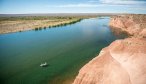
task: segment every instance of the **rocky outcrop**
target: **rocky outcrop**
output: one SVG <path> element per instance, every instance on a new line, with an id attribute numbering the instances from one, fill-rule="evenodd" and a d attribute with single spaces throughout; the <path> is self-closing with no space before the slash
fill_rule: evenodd
<path id="1" fill-rule="evenodd" d="M 81 69 L 73 84 L 146 84 L 146 46 L 146 41 L 145 39 L 135 38 L 129 38 L 127 39 L 114 41 L 111 45 L 103 49 L 102 50 L 99 55 L 92 60 Z"/>
<path id="2" fill-rule="evenodd" d="M 115 31 L 119 30 L 123 32 L 125 32 L 132 36 L 137 37 L 139 37 L 146 38 L 146 15 L 145 14 L 141 14 L 135 15 L 137 14 L 132 14 L 130 15 L 125 15 L 113 16 L 111 19 L 111 20 L 109 24 L 113 30 L 117 30 Z"/>
<path id="3" fill-rule="evenodd" d="M 114 30 L 127 33 L 128 34 L 133 37 L 119 40 L 117 40 L 112 43 L 107 47 L 101 50 L 101 51 L 98 56 L 93 59 L 88 63 L 80 70 L 78 75 L 74 81 L 74 83 L 72 84 L 146 84 L 146 40 L 146 16 L 144 15 L 121 15 L 119 16 L 115 16 L 111 18 L 110 25 Z"/>

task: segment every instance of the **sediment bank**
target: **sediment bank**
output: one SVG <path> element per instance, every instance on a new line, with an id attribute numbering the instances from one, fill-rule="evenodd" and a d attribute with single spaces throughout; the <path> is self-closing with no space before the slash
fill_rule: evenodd
<path id="1" fill-rule="evenodd" d="M 25 16 L 9 17 L 0 17 L 0 34 L 15 32 L 20 32 L 30 30 L 37 30 L 45 28 L 45 29 L 48 28 L 56 27 L 60 26 L 64 26 L 66 25 L 75 23 L 81 21 L 82 19 L 89 18 L 93 18 L 98 16 L 95 15 L 89 16 L 85 15 L 87 16 Z"/>

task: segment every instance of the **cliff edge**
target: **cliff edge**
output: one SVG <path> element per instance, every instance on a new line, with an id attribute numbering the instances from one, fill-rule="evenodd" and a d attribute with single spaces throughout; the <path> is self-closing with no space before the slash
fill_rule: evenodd
<path id="1" fill-rule="evenodd" d="M 146 38 L 146 15 L 144 14 L 132 14 L 130 15 L 123 15 L 115 16 L 111 17 L 110 23 L 109 24 L 113 30 L 115 29 L 116 30 L 120 30 L 121 32 L 125 32 L 131 36 L 137 37 Z"/>
<path id="2" fill-rule="evenodd" d="M 146 84 L 146 41 L 145 37 L 146 33 L 145 26 L 137 26 L 138 25 L 144 24 L 145 25 L 146 17 L 145 19 L 140 18 L 144 16 L 140 15 L 124 15 L 122 16 L 118 16 L 112 17 L 111 21 L 110 22 L 110 26 L 114 27 L 115 28 L 120 29 L 120 31 L 123 31 L 128 33 L 133 37 L 124 39 L 114 41 L 107 47 L 101 50 L 101 51 L 98 56 L 93 59 L 82 68 L 81 69 L 73 84 Z M 137 18 L 138 20 L 134 19 Z"/>

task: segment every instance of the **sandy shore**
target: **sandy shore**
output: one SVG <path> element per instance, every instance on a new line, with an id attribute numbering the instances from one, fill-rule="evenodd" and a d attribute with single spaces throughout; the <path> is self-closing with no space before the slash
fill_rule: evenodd
<path id="1" fill-rule="evenodd" d="M 52 27 L 58 26 L 65 25 L 77 22 L 81 20 L 83 18 L 78 18 L 74 17 L 76 18 L 72 18 L 66 17 L 68 18 L 62 18 L 56 19 L 58 18 L 50 19 L 35 19 L 37 20 L 28 19 L 30 20 L 26 19 L 23 20 L 19 19 L 15 19 L 11 20 L 13 19 L 1 20 L 0 23 L 0 34 L 15 32 L 19 32 L 29 30 L 35 29 L 36 30 L 43 28 Z"/>

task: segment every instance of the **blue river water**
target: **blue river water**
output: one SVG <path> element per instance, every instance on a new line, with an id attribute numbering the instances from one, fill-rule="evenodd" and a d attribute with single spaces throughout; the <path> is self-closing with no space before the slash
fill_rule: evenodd
<path id="1" fill-rule="evenodd" d="M 21 32 L 6 34 L 1 34 L 0 37 L 0 77 L 3 83 L 4 84 L 65 84 L 66 81 L 73 81 L 73 80 L 78 73 L 79 69 L 93 58 L 98 55 L 101 49 L 107 46 L 113 41 L 117 39 L 118 39 L 111 31 L 108 25 L 109 19 L 109 17 L 105 17 L 101 19 L 97 18 L 95 18 L 85 19 L 77 23 L 65 26 L 58 27 L 52 28 L 48 28 L 36 31 L 34 30 L 29 31 Z M 40 67 L 40 64 L 46 62 L 49 64 L 47 67 Z"/>

